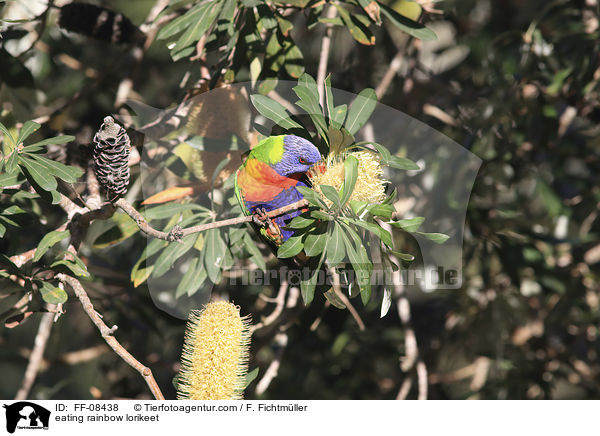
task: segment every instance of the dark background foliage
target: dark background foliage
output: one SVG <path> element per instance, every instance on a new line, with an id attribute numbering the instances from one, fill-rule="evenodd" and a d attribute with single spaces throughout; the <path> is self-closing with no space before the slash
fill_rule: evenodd
<path id="1" fill-rule="evenodd" d="M 457 291 L 409 292 L 413 324 L 421 356 L 428 370 L 429 399 L 501 399 L 598 398 L 600 296 L 599 279 L 600 245 L 598 211 L 600 203 L 599 100 L 600 56 L 597 1 L 446 1 L 432 3 L 421 19 L 439 35 L 439 41 L 412 40 L 384 19 L 383 27 L 371 26 L 376 44 L 360 45 L 343 26 L 334 26 L 329 70 L 333 87 L 356 93 L 367 87 L 378 88 L 395 56 L 402 64 L 380 101 L 431 125 L 484 160 L 471 195 L 465 226 L 463 288 Z M 190 61 L 188 55 L 174 63 L 164 40 L 154 41 L 140 61 L 132 46 L 65 32 L 57 26 L 57 11 L 41 9 L 40 21 L 3 22 L 0 44 L 0 122 L 8 126 L 36 118 L 43 120 L 39 139 L 64 134 L 75 135 L 76 141 L 55 150 L 67 164 L 82 165 L 92 156 L 87 145 L 106 114 L 115 113 L 115 96 L 124 78 L 132 78 L 134 93 L 153 107 L 168 107 L 185 95 L 182 79 L 189 72 L 188 84 L 200 79 L 204 65 L 215 81 L 228 70 L 212 70 L 229 55 L 215 44 L 204 61 Z M 401 371 L 400 361 L 405 354 L 405 333 L 395 303 L 386 317 L 379 319 L 380 289 L 373 290 L 378 299 L 358 309 L 368 329 L 360 331 L 348 312 L 332 308 L 324 312 L 322 297 L 303 310 L 289 332 L 278 374 L 261 399 L 394 399 L 406 378 L 416 378 L 408 398 L 417 397 L 416 375 Z M 112 247 L 87 253 L 83 258 L 93 278 L 85 285 L 98 311 L 119 328 L 117 337 L 132 354 L 151 367 L 167 398 L 176 396 L 171 380 L 176 375 L 185 324 L 155 308 L 144 285 L 134 288 L 129 274 L 147 241 L 138 234 Z M 31 398 L 149 398 L 147 389 L 141 377 L 109 350 L 72 295 L 53 330 Z M 11 398 L 18 391 L 41 316 L 36 312 L 16 328 L 0 328 L 0 397 Z M 61 224 L 66 216 L 54 205 L 23 200 L 31 212 L 20 228 L 9 226 L 0 242 L 0 252 L 11 256 L 36 247 L 43 235 Z M 286 60 L 316 77 L 324 25 L 307 28 L 313 12 L 301 11 L 291 16 L 294 26 L 287 44 L 297 43 L 303 59 Z M 259 320 L 272 309 L 257 294 L 275 295 L 278 287 L 222 286 L 218 290 Z M 260 367 L 259 379 L 280 350 L 270 331 L 254 339 L 250 367 Z M 125 14 L 136 27 L 143 22 L 154 1 L 101 1 L 101 6 Z M 236 81 L 251 80 L 252 49 L 239 42 L 241 54 L 231 66 Z M 261 79 L 272 77 L 295 79 L 298 69 L 263 68 Z M 14 304 L 13 284 L 2 279 L 2 312 Z M 17 201 L 10 193 L 1 192 L 0 210 Z M 28 30 L 36 30 L 39 41 L 25 37 Z M 245 395 L 255 399 L 256 380 Z M 323 319 L 315 330 L 310 327 L 320 315 Z"/>

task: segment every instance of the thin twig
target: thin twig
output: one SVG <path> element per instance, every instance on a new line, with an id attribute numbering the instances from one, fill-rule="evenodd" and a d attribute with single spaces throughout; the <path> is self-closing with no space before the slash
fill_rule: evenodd
<path id="1" fill-rule="evenodd" d="M 418 395 L 417 400 L 427 400 L 428 392 L 428 383 L 427 368 L 423 360 L 419 359 L 417 363 L 416 368 L 418 384 Z"/>
<path id="2" fill-rule="evenodd" d="M 408 374 L 403 381 L 400 388 L 396 398 L 396 400 L 405 400 L 408 396 L 409 393 L 412 386 L 412 377 Z"/>
<path id="3" fill-rule="evenodd" d="M 29 360 L 21 386 L 16 395 L 14 400 L 24 400 L 28 397 L 34 382 L 40 369 L 41 364 L 43 360 L 43 356 L 50 334 L 54 319 L 55 313 L 51 311 L 42 315 L 36 336 L 34 342 L 34 347 L 30 356 Z"/>
<path id="4" fill-rule="evenodd" d="M 420 357 L 416 336 L 412 326 L 411 317 L 410 303 L 406 295 L 406 291 L 401 281 L 400 271 L 394 271 L 392 274 L 394 292 L 397 299 L 397 307 L 399 316 L 402 324 L 405 330 L 405 356 L 401 360 L 401 368 L 403 372 L 407 373 L 407 379 L 410 379 L 409 372 L 416 367 L 418 386 L 418 399 L 427 399 L 428 391 L 427 368 L 424 362 Z M 398 391 L 397 399 L 404 399 L 408 394 L 411 385 L 405 380 Z"/>
<path id="5" fill-rule="evenodd" d="M 252 333 L 257 330 L 265 327 L 270 325 L 277 320 L 283 311 L 285 304 L 285 297 L 287 292 L 288 286 L 288 281 L 285 279 L 283 279 L 280 286 L 278 293 L 274 301 L 276 305 L 275 309 L 266 317 L 260 322 L 252 326 L 250 330 Z"/>
<path id="6" fill-rule="evenodd" d="M 399 49 L 394 57 L 390 63 L 387 70 L 379 84 L 376 88 L 375 92 L 378 100 L 380 100 L 384 96 L 401 66 L 404 55 L 404 49 Z"/>
<path id="7" fill-rule="evenodd" d="M 278 348 L 276 354 L 274 358 L 265 372 L 263 377 L 257 384 L 255 392 L 257 396 L 261 395 L 266 391 L 273 379 L 277 376 L 283 354 L 288 342 L 288 337 L 286 333 L 281 332 L 276 335 L 274 340 Z"/>
<path id="8" fill-rule="evenodd" d="M 211 229 L 234 225 L 246 223 L 253 221 L 253 216 L 247 216 L 218 221 L 182 229 L 176 225 L 170 232 L 162 232 L 151 227 L 143 216 L 128 202 L 124 198 L 120 198 L 113 203 L 120 208 L 135 221 L 142 232 L 149 236 L 160 239 L 172 242 L 181 239 L 186 236 Z M 302 208 L 308 205 L 307 200 L 299 200 L 299 201 L 269 212 L 267 214 L 270 218 L 284 214 L 290 211 Z"/>
<path id="9" fill-rule="evenodd" d="M 331 38 L 333 30 L 333 26 L 327 22 L 324 36 L 322 38 L 319 62 L 317 74 L 317 83 L 320 102 L 321 106 L 324 107 L 324 83 L 327 72 L 327 67 L 331 43 Z M 337 9 L 334 5 L 330 5 L 326 15 L 326 19 L 333 19 L 337 14 Z"/>
<path id="10" fill-rule="evenodd" d="M 94 170 L 91 165 L 87 170 L 86 177 L 87 189 L 89 193 L 86 203 L 89 209 L 93 210 L 101 207 L 102 202 L 100 192 L 100 188 L 99 183 L 95 175 Z"/>
<path id="11" fill-rule="evenodd" d="M 344 294 L 341 289 L 339 274 L 335 270 L 332 266 L 329 270 L 332 275 L 333 282 L 332 283 L 332 287 L 336 295 L 343 303 L 347 308 L 358 325 L 360 331 L 365 331 L 365 326 L 360 316 L 352 304 L 349 300 Z"/>
<path id="12" fill-rule="evenodd" d="M 327 311 L 331 304 L 327 299 L 324 304 L 321 312 L 317 318 L 312 323 L 309 328 L 310 331 L 316 331 L 323 319 Z"/>
<path id="13" fill-rule="evenodd" d="M 164 397 L 152 374 L 152 371 L 133 357 L 117 340 L 114 336 L 114 332 L 117 328 L 117 325 L 110 328 L 106 325 L 99 314 L 95 311 L 91 301 L 79 280 L 64 274 L 58 274 L 57 278 L 63 282 L 69 284 L 82 304 L 84 310 L 89 317 L 96 326 L 107 343 L 126 363 L 139 372 L 146 382 L 152 393 L 157 400 L 164 400 Z"/>

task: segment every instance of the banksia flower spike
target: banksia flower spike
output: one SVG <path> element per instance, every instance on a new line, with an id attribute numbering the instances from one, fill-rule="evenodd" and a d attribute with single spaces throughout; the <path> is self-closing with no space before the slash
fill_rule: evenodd
<path id="1" fill-rule="evenodd" d="M 386 197 L 385 192 L 386 186 L 389 182 L 384 179 L 383 169 L 380 161 L 376 154 L 368 151 L 360 151 L 356 152 L 329 155 L 324 162 L 312 168 L 308 175 L 313 189 L 318 193 L 329 207 L 332 202 L 324 196 L 320 188 L 321 185 L 329 185 L 339 190 L 344 181 L 344 161 L 347 156 L 354 156 L 358 161 L 358 175 L 354 189 L 349 199 L 350 201 L 354 200 L 363 201 L 372 204 L 378 204 L 385 200 Z"/>
<path id="2" fill-rule="evenodd" d="M 191 312 L 188 321 L 181 361 L 181 368 L 178 385 L 178 399 L 207 400 L 227 400 L 242 399 L 248 365 L 248 353 L 250 338 L 248 317 L 241 317 L 238 308 L 230 302 L 221 301 L 208 304 L 202 311 L 196 310 Z"/>
<path id="3" fill-rule="evenodd" d="M 127 187 L 129 183 L 130 171 L 128 166 L 130 149 L 130 140 L 124 128 L 117 124 L 112 117 L 107 116 L 99 130 L 95 135 L 93 140 L 94 144 L 93 156 L 94 162 L 94 170 L 99 183 L 112 197 L 116 197 L 124 195 L 127 191 Z"/>

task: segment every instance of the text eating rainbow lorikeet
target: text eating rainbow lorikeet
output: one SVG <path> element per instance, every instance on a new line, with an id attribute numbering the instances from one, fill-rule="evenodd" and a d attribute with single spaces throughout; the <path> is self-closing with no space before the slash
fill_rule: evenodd
<path id="1" fill-rule="evenodd" d="M 306 139 L 292 135 L 271 136 L 263 140 L 252 149 L 245 161 L 236 173 L 235 186 L 235 193 L 245 215 L 254 215 L 259 217 L 259 222 L 265 221 L 265 213 L 293 203 L 303 198 L 302 194 L 295 187 L 307 185 L 303 181 L 309 168 L 322 159 L 321 155 L 316 147 Z M 260 228 L 260 233 L 276 246 L 280 245 L 293 235 L 293 231 L 284 228 L 293 218 L 301 214 L 302 210 L 294 210 L 286 214 L 273 218 L 270 226 Z"/>

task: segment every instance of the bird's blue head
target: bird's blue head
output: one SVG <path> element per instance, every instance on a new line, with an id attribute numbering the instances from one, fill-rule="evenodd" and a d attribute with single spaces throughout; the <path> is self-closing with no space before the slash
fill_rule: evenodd
<path id="1" fill-rule="evenodd" d="M 283 145 L 284 151 L 280 161 L 271 166 L 279 174 L 285 176 L 289 176 L 296 173 L 304 173 L 316 163 L 322 159 L 322 157 L 316 146 L 306 139 L 293 135 L 285 135 L 283 139 Z"/>

